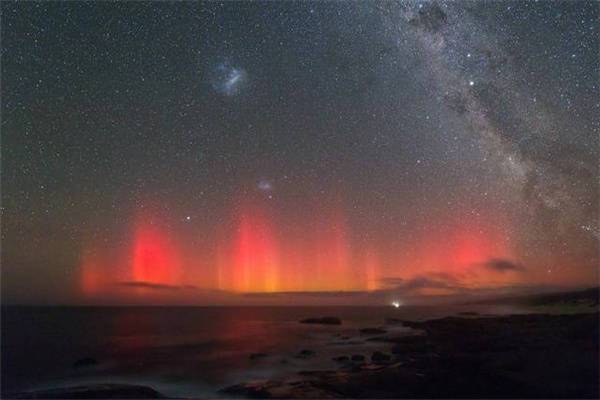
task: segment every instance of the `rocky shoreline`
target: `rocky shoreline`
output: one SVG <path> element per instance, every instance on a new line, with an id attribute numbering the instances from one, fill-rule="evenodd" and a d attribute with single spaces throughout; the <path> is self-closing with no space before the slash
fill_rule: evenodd
<path id="1" fill-rule="evenodd" d="M 497 316 L 480 315 L 470 312 L 451 317 L 422 321 L 386 319 L 381 326 L 356 328 L 354 333 L 332 332 L 330 341 L 326 345 L 335 368 L 324 370 L 305 370 L 279 379 L 247 381 L 221 389 L 217 395 L 224 398 L 599 398 L 599 312 L 579 314 L 559 315 L 536 314 Z M 163 394 L 148 386 L 105 383 L 15 393 L 8 397 L 25 399 L 46 398 L 168 398 Z M 299 360 L 316 359 L 324 349 L 300 349 L 292 357 Z M 254 363 L 266 362 L 275 354 L 251 353 L 248 358 Z M 368 352 L 360 344 L 373 343 Z M 91 364 L 93 359 L 84 359 L 79 364 Z"/>
<path id="2" fill-rule="evenodd" d="M 599 398 L 599 313 L 559 315 L 532 314 L 495 317 L 472 314 L 419 322 L 411 321 L 388 320 L 387 325 L 400 324 L 417 330 L 418 334 L 410 336 L 387 336 L 385 328 L 363 328 L 358 334 L 377 334 L 369 339 L 387 343 L 389 352 L 377 351 L 368 358 L 350 354 L 341 354 L 334 359 L 341 365 L 338 370 L 305 371 L 285 379 L 246 382 L 225 388 L 220 393 L 226 397 L 272 398 Z"/>
<path id="3" fill-rule="evenodd" d="M 10 395 L 6 398 L 23 399 L 163 399 L 167 397 L 150 387 L 139 385 L 104 383 L 106 384 L 95 384 L 65 387 L 23 392 Z"/>

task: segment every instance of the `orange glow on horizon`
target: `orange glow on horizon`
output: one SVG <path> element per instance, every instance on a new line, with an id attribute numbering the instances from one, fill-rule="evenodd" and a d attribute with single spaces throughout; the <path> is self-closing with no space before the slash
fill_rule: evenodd
<path id="1" fill-rule="evenodd" d="M 351 259 L 350 252 L 351 248 L 348 237 L 348 229 L 345 217 L 340 208 L 338 206 L 328 219 L 323 219 L 318 227 L 315 237 L 316 241 L 316 259 L 317 273 L 312 290 L 351 290 L 356 288 L 357 281 L 358 277 L 353 276 L 350 263 Z"/>
<path id="2" fill-rule="evenodd" d="M 319 218 L 313 223 L 307 224 L 311 229 L 304 230 L 302 235 L 284 235 L 276 229 L 276 221 L 259 206 L 254 205 L 245 207 L 237 218 L 237 228 L 233 235 L 223 236 L 216 245 L 216 275 L 219 289 L 241 292 L 310 291 L 329 291 L 360 290 L 365 286 L 363 277 L 353 271 L 352 264 L 351 244 L 348 238 L 348 230 L 343 214 L 339 211 L 330 214 L 329 218 Z"/>
<path id="3" fill-rule="evenodd" d="M 159 223 L 166 220 L 147 212 L 144 218 L 137 218 L 129 237 L 125 241 L 127 250 L 118 255 L 108 247 L 91 247 L 85 250 L 81 263 L 81 291 L 86 295 L 109 294 L 111 288 L 120 288 L 120 293 L 153 297 L 152 287 L 119 285 L 124 282 L 146 283 L 175 288 L 188 287 L 237 293 L 266 292 L 377 291 L 394 284 L 429 275 L 459 286 L 472 287 L 512 283 L 520 277 L 519 272 L 495 270 L 484 266 L 491 259 L 514 259 L 508 240 L 502 233 L 502 225 L 498 223 L 483 223 L 479 220 L 456 220 L 436 225 L 445 229 L 418 231 L 401 243 L 393 242 L 395 246 L 371 238 L 368 244 L 352 235 L 353 231 L 339 203 L 321 207 L 319 213 L 303 219 L 300 223 L 279 218 L 275 212 L 267 212 L 266 203 L 255 201 L 237 209 L 231 220 L 232 224 L 222 224 L 214 228 L 215 234 L 200 226 Z M 175 236 L 176 228 L 190 232 L 197 240 L 181 240 L 182 236 Z M 423 288 L 423 294 L 431 293 Z"/>
<path id="4" fill-rule="evenodd" d="M 233 278 L 231 289 L 235 291 L 248 292 L 252 291 L 265 292 L 271 292 L 279 290 L 279 279 L 277 253 L 277 245 L 275 241 L 269 219 L 261 211 L 253 210 L 243 214 L 240 220 L 234 247 L 234 254 L 232 262 Z"/>
<path id="5" fill-rule="evenodd" d="M 462 219 L 435 231 L 427 231 L 423 234 L 415 237 L 412 242 L 405 244 L 408 251 L 394 261 L 398 264 L 406 266 L 402 272 L 402 277 L 406 279 L 430 274 L 447 281 L 452 285 L 468 287 L 496 286 L 512 283 L 519 279 L 519 274 L 514 271 L 503 271 L 495 270 L 487 264 L 493 259 L 506 259 L 515 261 L 515 254 L 502 230 L 504 226 L 490 215 L 488 220 L 484 222 L 479 219 Z M 438 290 L 423 290 L 422 294 L 437 294 Z"/>
<path id="6" fill-rule="evenodd" d="M 86 295 L 93 295 L 98 293 L 102 290 L 106 280 L 106 271 L 103 270 L 101 260 L 100 262 L 100 257 L 87 250 L 82 256 L 80 271 L 80 283 L 82 292 Z"/>
<path id="7" fill-rule="evenodd" d="M 379 260 L 376 254 L 372 250 L 368 250 L 365 259 L 365 263 L 366 287 L 366 291 L 373 291 L 379 289 L 379 268 Z"/>
<path id="8" fill-rule="evenodd" d="M 175 245 L 170 241 L 168 236 L 157 227 L 151 224 L 145 223 L 137 226 L 135 231 L 134 238 L 132 261 L 132 276 L 134 281 L 144 282 L 158 284 L 166 284 L 171 285 L 179 283 L 180 267 L 180 257 Z"/>

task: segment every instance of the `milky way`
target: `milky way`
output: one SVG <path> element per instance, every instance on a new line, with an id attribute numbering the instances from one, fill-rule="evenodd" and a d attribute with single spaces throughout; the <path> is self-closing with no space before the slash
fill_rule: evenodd
<path id="1" fill-rule="evenodd" d="M 448 107 L 457 113 L 478 138 L 486 156 L 498 164 L 504 174 L 500 177 L 521 196 L 518 208 L 526 222 L 522 228 L 528 234 L 560 240 L 577 230 L 585 230 L 582 240 L 591 244 L 591 255 L 596 252 L 597 242 L 586 235 L 598 235 L 598 201 L 597 168 L 598 135 L 585 135 L 593 130 L 594 120 L 572 109 L 571 100 L 566 100 L 566 110 L 555 109 L 549 100 L 536 94 L 535 83 L 521 76 L 516 61 L 515 47 L 522 46 L 521 42 L 510 42 L 511 31 L 504 27 L 490 29 L 477 18 L 477 10 L 466 4 L 414 4 L 407 5 L 388 5 L 380 10 L 385 14 L 391 30 L 395 24 L 403 23 L 413 26 L 415 39 L 426 53 L 428 67 Z M 575 60 L 582 56 L 573 42 L 561 42 L 562 46 L 568 46 L 574 51 L 565 58 Z M 544 16 L 547 22 L 564 18 L 563 11 L 557 9 L 554 14 Z M 541 10 L 519 10 L 520 18 L 525 20 L 527 14 Z M 507 3 L 502 5 L 508 12 L 515 4 Z M 593 41 L 584 44 L 584 50 L 589 50 Z M 587 27 L 590 36 L 594 29 Z M 597 87 L 593 84 L 591 88 L 597 92 Z M 561 100 L 567 95 L 560 93 Z"/>
<path id="2" fill-rule="evenodd" d="M 438 294 L 468 294 L 507 290 L 539 290 L 559 286 L 588 286 L 598 282 L 598 193 L 599 123 L 597 2 L 363 2 L 49 3 L 2 3 L 2 297 L 9 302 L 123 302 L 236 303 L 249 301 L 310 302 L 342 301 L 331 293 L 349 292 L 343 301 L 370 303 Z"/>

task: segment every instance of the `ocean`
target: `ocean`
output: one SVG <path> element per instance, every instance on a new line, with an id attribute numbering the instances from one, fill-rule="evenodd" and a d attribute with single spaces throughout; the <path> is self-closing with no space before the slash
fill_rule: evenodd
<path id="1" fill-rule="evenodd" d="M 340 354 L 362 354 L 366 356 L 386 345 L 380 342 L 364 340 L 358 328 L 383 326 L 387 318 L 412 319 L 431 319 L 468 311 L 484 313 L 504 313 L 511 310 L 487 306 L 426 307 L 408 306 L 398 308 L 388 307 L 31 307 L 9 306 L 2 308 L 2 394 L 94 383 L 127 383 L 150 386 L 169 397 L 193 397 L 216 396 L 218 389 L 243 381 L 282 377 L 304 370 L 333 369 L 337 366 L 332 358 Z M 302 318 L 334 316 L 343 320 L 341 325 L 316 325 L 298 323 Z M 394 334 L 415 333 L 400 325 L 385 328 L 395 330 Z M 313 352 L 309 357 L 301 354 L 302 350 Z"/>

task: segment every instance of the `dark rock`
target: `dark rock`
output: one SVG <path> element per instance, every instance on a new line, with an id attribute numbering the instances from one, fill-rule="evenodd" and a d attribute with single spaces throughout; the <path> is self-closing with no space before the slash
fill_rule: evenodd
<path id="1" fill-rule="evenodd" d="M 340 325 L 342 322 L 339 318 L 335 317 L 321 317 L 319 318 L 309 318 L 301 320 L 300 322 L 306 324 L 315 324 L 334 325 Z"/>
<path id="2" fill-rule="evenodd" d="M 418 335 L 414 336 L 407 336 L 394 339 L 395 344 L 390 351 L 394 354 L 401 354 L 424 353 L 429 351 L 433 348 L 429 338 L 423 335 Z"/>
<path id="3" fill-rule="evenodd" d="M 574 291 L 555 293 L 541 294 L 521 296 L 522 297 L 504 299 L 504 302 L 511 304 L 521 304 L 529 306 L 565 306 L 563 305 L 597 307 L 600 303 L 600 287 L 596 287 L 578 291 Z"/>
<path id="4" fill-rule="evenodd" d="M 231 386 L 223 389 L 219 391 L 220 393 L 228 396 L 241 397 L 260 399 L 271 398 L 271 393 L 269 392 L 268 383 L 257 382 L 259 383 L 249 382 L 251 383 L 244 383 Z"/>
<path id="5" fill-rule="evenodd" d="M 362 328 L 364 329 L 360 329 L 360 334 L 365 335 L 380 335 L 385 334 L 388 332 L 386 330 L 379 328 Z"/>
<path id="6" fill-rule="evenodd" d="M 313 351 L 308 349 L 303 349 L 294 357 L 299 358 L 309 358 L 314 356 L 317 354 Z"/>
<path id="7" fill-rule="evenodd" d="M 333 361 L 339 362 L 343 363 L 348 362 L 350 361 L 350 357 L 346 356 L 336 356 L 338 357 L 333 357 Z"/>
<path id="8" fill-rule="evenodd" d="M 371 355 L 371 358 L 372 362 L 377 363 L 383 362 L 387 362 L 391 361 L 391 356 L 388 354 L 382 352 L 376 351 Z"/>
<path id="9" fill-rule="evenodd" d="M 394 343 L 396 339 L 392 337 L 386 336 L 375 336 L 366 339 L 367 342 L 388 342 Z"/>
<path id="10" fill-rule="evenodd" d="M 479 316 L 480 314 L 476 312 L 472 312 L 466 311 L 467 312 L 462 312 L 458 313 L 458 315 L 463 316 Z"/>
<path id="11" fill-rule="evenodd" d="M 123 384 L 92 384 L 92 385 L 65 387 L 18 393 L 9 397 L 19 399 L 88 399 L 92 398 L 99 399 L 156 399 L 165 398 L 163 395 L 151 388 L 146 386 Z"/>
<path id="12" fill-rule="evenodd" d="M 304 376 L 312 377 L 327 378 L 335 375 L 337 371 L 331 370 L 305 370 L 297 372 L 299 375 Z"/>
<path id="13" fill-rule="evenodd" d="M 404 320 L 396 318 L 386 318 L 385 320 L 385 324 L 390 325 L 398 325 L 403 324 Z"/>
<path id="14" fill-rule="evenodd" d="M 365 343 L 365 341 L 363 340 L 338 340 L 336 341 L 329 342 L 326 344 L 334 346 L 342 346 L 357 345 L 361 345 Z"/>
<path id="15" fill-rule="evenodd" d="M 307 379 L 300 379 L 294 378 L 283 380 L 272 380 L 254 381 L 233 386 L 220 390 L 220 393 L 228 398 L 235 397 L 258 398 L 277 398 L 281 399 L 285 398 L 292 399 L 298 398 L 317 399 L 335 398 L 340 396 L 333 389 L 328 386 L 327 382 L 335 382 L 340 379 L 348 379 L 347 375 L 338 371 L 306 371 L 306 373 L 300 372 L 299 375 L 310 377 Z"/>
<path id="16" fill-rule="evenodd" d="M 264 358 L 268 357 L 268 354 L 266 353 L 259 352 L 257 353 L 253 353 L 249 355 L 249 359 L 251 360 L 255 360 Z"/>
<path id="17" fill-rule="evenodd" d="M 97 365 L 97 363 L 98 363 L 96 359 L 92 357 L 85 357 L 74 362 L 73 365 L 74 368 L 87 367 Z"/>
<path id="18" fill-rule="evenodd" d="M 238 396 L 285 398 L 599 398 L 599 358 L 600 321 L 598 313 L 571 315 L 518 315 L 495 317 L 490 316 L 469 318 L 451 317 L 426 321 L 403 321 L 406 326 L 423 331 L 423 335 L 392 338 L 395 351 L 403 355 L 394 364 L 389 354 L 373 352 L 372 364 L 364 363 L 364 356 L 357 354 L 351 357 L 352 363 L 342 364 L 337 371 L 306 371 L 299 374 L 307 379 L 288 381 L 275 381 L 260 385 L 253 384 L 230 394 Z"/>
<path id="19" fill-rule="evenodd" d="M 358 340 L 351 340 L 344 343 L 346 345 L 360 345 L 364 344 L 364 341 Z"/>

